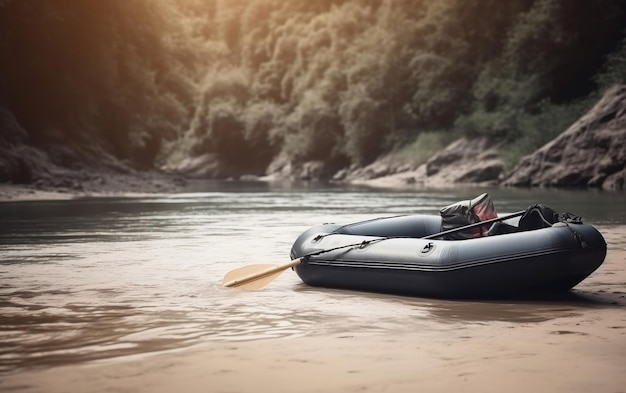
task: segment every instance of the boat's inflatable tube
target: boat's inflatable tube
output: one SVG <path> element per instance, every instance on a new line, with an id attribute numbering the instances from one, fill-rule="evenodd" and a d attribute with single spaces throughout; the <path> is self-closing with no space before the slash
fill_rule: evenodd
<path id="1" fill-rule="evenodd" d="M 346 225 L 325 224 L 311 228 L 298 237 L 291 250 L 292 259 L 304 257 L 303 262 L 294 269 L 304 282 L 312 286 L 445 298 L 494 297 L 517 295 L 522 293 L 568 291 L 602 265 L 606 254 L 605 238 L 593 227 L 579 222 L 559 222 L 547 228 L 458 241 L 419 239 L 440 231 L 442 218 L 432 215 L 411 215 L 379 219 Z M 341 247 L 356 244 L 360 246 Z M 319 255 L 310 255 L 322 251 Z"/>

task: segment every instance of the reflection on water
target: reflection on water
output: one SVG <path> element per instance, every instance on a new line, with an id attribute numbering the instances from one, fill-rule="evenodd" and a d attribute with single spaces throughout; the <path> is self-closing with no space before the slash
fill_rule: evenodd
<path id="1" fill-rule="evenodd" d="M 93 198 L 64 201 L 1 203 L 0 214 L 0 372 L 27 367 L 41 367 L 177 349 L 216 340 L 250 340 L 264 338 L 335 334 L 374 334 L 402 329 L 458 331 L 472 324 L 499 323 L 529 323 L 570 315 L 590 306 L 605 305 L 601 302 L 571 296 L 563 299 L 514 301 L 448 301 L 308 288 L 290 270 L 262 291 L 246 292 L 220 287 L 221 278 L 228 270 L 250 263 L 281 263 L 287 260 L 292 241 L 306 228 L 324 222 L 345 223 L 382 216 L 412 213 L 437 213 L 442 206 L 477 195 L 481 190 L 388 192 L 346 188 L 279 188 L 258 183 L 250 187 L 227 183 L 203 192 L 133 198 Z M 500 213 L 518 211 L 535 202 L 542 202 L 559 210 L 582 215 L 588 222 L 600 224 L 626 224 L 624 193 L 489 190 Z"/>

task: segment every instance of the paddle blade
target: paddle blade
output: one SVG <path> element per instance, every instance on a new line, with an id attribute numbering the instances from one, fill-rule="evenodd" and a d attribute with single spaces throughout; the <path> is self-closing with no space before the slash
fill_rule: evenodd
<path id="1" fill-rule="evenodd" d="M 275 267 L 275 265 L 269 264 L 255 264 L 241 267 L 233 270 L 227 273 L 223 278 L 222 285 L 226 286 L 227 282 L 238 280 L 247 276 L 254 275 L 265 271 Z"/>
<path id="2" fill-rule="evenodd" d="M 256 278 L 251 281 L 244 281 L 230 286 L 238 288 L 251 291 L 260 289 L 264 287 L 274 280 L 285 271 L 281 270 L 271 274 L 262 275 L 260 278 Z"/>
<path id="3" fill-rule="evenodd" d="M 224 287 L 235 287 L 250 290 L 254 290 L 262 288 L 279 276 L 284 271 L 291 267 L 298 265 L 301 261 L 300 259 L 296 259 L 281 265 L 258 264 L 245 266 L 234 270 L 226 274 L 222 283 Z"/>

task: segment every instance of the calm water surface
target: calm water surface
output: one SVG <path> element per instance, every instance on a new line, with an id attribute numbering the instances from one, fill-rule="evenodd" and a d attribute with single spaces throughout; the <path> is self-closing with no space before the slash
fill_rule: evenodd
<path id="1" fill-rule="evenodd" d="M 346 223 L 378 217 L 412 213 L 438 214 L 440 207 L 489 191 L 500 213 L 515 212 L 539 201 L 561 212 L 573 212 L 594 226 L 626 225 L 626 194 L 594 191 L 456 189 L 445 191 L 389 191 L 339 187 L 280 186 L 263 184 L 201 184 L 187 193 L 123 198 L 89 198 L 59 201 L 0 202 L 0 372 L 109 359 L 181 349 L 218 340 L 245 340 L 331 334 L 366 335 L 402 329 L 459 330 L 471 324 L 498 323 L 525 323 L 549 319 L 576 311 L 577 302 L 457 302 L 311 288 L 305 285 L 289 270 L 262 291 L 252 292 L 221 288 L 221 279 L 229 270 L 250 263 L 282 263 L 288 261 L 291 244 L 301 232 L 314 225 L 327 222 Z"/>

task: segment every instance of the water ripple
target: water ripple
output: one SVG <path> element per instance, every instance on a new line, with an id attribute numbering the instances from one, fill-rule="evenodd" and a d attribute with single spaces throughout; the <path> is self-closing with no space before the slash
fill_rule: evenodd
<path id="1" fill-rule="evenodd" d="M 233 341 L 313 335 L 386 333 L 399 329 L 442 330 L 454 333 L 474 324 L 497 323 L 531 323 L 579 312 L 586 304 L 568 302 L 555 308 L 555 302 L 452 302 L 309 288 L 289 270 L 263 291 L 249 292 L 221 288 L 221 277 L 231 269 L 250 263 L 280 263 L 288 261 L 291 244 L 304 229 L 325 222 L 345 223 L 407 213 L 436 213 L 440 207 L 475 194 L 477 190 L 419 192 L 364 191 L 351 189 L 260 189 L 206 192 L 133 198 L 91 198 L 63 201 L 0 203 L 0 276 L 0 372 L 138 355 L 178 349 L 211 341 Z M 526 206 L 531 198 L 522 191 L 509 195 L 502 191 L 496 202 L 501 211 L 516 211 Z M 558 201 L 564 206 L 567 199 L 582 207 L 579 196 L 569 194 Z M 614 247 L 624 248 L 622 239 L 617 235 Z M 596 209 L 612 204 L 595 203 Z"/>

